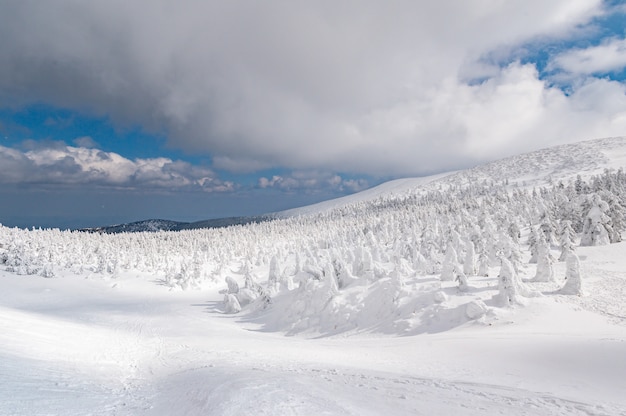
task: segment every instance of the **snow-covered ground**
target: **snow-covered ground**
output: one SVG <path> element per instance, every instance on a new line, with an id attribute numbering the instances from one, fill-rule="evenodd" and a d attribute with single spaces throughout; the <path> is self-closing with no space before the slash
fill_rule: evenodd
<path id="1" fill-rule="evenodd" d="M 587 297 L 555 296 L 536 299 L 526 307 L 509 310 L 486 322 L 439 322 L 437 331 L 411 336 L 383 335 L 375 332 L 351 333 L 334 336 L 286 336 L 281 333 L 263 331 L 259 325 L 223 313 L 222 295 L 217 291 L 172 291 L 145 276 L 129 274 L 112 279 L 99 276 L 45 278 L 0 273 L 0 415 L 84 415 L 88 414 L 151 415 L 194 414 L 217 415 L 263 414 L 268 415 L 381 415 L 447 414 L 572 415 L 618 415 L 626 413 L 626 258 L 626 243 L 580 249 Z"/>
<path id="2" fill-rule="evenodd" d="M 607 139 L 573 146 L 546 150 L 435 178 L 397 181 L 359 195 L 291 213 L 283 220 L 224 229 L 111 235 L 0 228 L 0 415 L 495 415 L 626 415 L 626 245 L 623 241 L 626 183 L 623 173 L 602 173 L 626 165 L 626 139 Z M 580 272 L 583 294 L 563 294 L 561 287 L 576 280 L 571 271 Z M 555 260 L 571 243 L 580 262 Z M 550 268 L 554 275 L 545 282 L 534 277 Z M 604 245 L 578 247 L 583 238 Z M 590 182 L 575 180 L 578 172 Z"/>

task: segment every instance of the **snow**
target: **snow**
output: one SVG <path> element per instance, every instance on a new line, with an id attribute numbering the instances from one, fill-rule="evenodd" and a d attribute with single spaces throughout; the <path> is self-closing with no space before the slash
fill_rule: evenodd
<path id="1" fill-rule="evenodd" d="M 433 183 L 442 178 L 452 175 L 455 172 L 447 172 L 445 173 L 424 177 L 412 178 L 406 178 L 389 181 L 369 189 L 353 194 L 327 201 L 322 202 L 299 208 L 282 211 L 274 215 L 280 217 L 285 217 L 314 214 L 320 212 L 328 211 L 361 202 L 374 200 L 383 197 L 388 197 L 394 195 L 403 195 L 421 190 L 427 185 Z"/>
<path id="2" fill-rule="evenodd" d="M 557 210 L 551 189 L 536 195 L 512 193 L 516 186 L 548 186 L 550 182 L 574 180 L 578 171 L 590 175 L 626 165 L 626 139 L 605 139 L 518 156 L 471 170 L 428 179 L 398 181 L 354 197 L 299 211 L 298 216 L 272 222 L 212 230 L 111 235 L 0 228 L 0 415 L 417 415 L 488 415 L 626 415 L 626 242 L 597 246 L 575 247 L 567 262 L 552 262 L 553 280 L 533 281 L 538 266 L 530 263 L 529 244 L 518 244 L 507 223 L 520 225 L 522 242 L 541 225 L 543 213 Z M 464 195 L 461 184 L 509 180 L 502 188 L 487 185 Z M 581 277 L 582 294 L 563 290 L 566 275 Z M 432 206 L 410 196 L 435 190 L 441 194 Z M 482 273 L 478 277 L 464 255 L 480 257 Z M 450 253 L 447 279 L 440 279 L 445 250 Z M 589 195 L 577 195 L 568 207 L 581 208 Z M 547 254 L 557 258 L 561 248 L 546 244 Z M 503 297 L 512 286 L 516 302 L 502 302 Z"/>
<path id="3" fill-rule="evenodd" d="M 326 337 L 287 336 L 265 330 L 260 325 L 223 314 L 218 290 L 173 292 L 142 277 L 129 275 L 111 279 L 96 277 L 78 280 L 71 276 L 49 279 L 17 276 L 1 271 L 0 320 L 0 414 L 75 414 L 161 415 L 176 414 L 234 415 L 239 414 L 335 414 L 339 415 L 416 414 L 564 414 L 620 415 L 626 408 L 623 392 L 626 387 L 626 309 L 622 304 L 618 321 L 612 308 L 604 308 L 605 295 L 570 301 L 570 296 L 544 297 L 525 308 L 508 311 L 490 325 L 472 321 L 456 326 L 441 321 L 438 332 L 402 337 L 365 333 Z M 610 272 L 617 267 L 626 271 L 626 261 L 594 256 L 595 246 L 580 250 L 586 264 L 598 272 L 604 267 L 626 286 L 626 273 Z M 610 246 L 614 253 L 624 252 L 626 243 Z M 591 288 L 602 284 L 602 276 L 590 280 Z"/>
<path id="4" fill-rule="evenodd" d="M 614 170 L 626 167 L 626 136 L 591 140 L 548 148 L 503 159 L 462 171 L 446 172 L 424 177 L 396 179 L 358 193 L 300 208 L 283 211 L 275 214 L 280 217 L 314 214 L 339 208 L 352 204 L 384 198 L 390 198 L 445 187 L 451 184 L 459 185 L 484 181 L 495 182 L 509 181 L 509 185 L 528 187 L 545 185 L 556 180 L 566 181 L 574 179 L 580 175 L 583 179 L 603 173 L 605 169 Z"/>

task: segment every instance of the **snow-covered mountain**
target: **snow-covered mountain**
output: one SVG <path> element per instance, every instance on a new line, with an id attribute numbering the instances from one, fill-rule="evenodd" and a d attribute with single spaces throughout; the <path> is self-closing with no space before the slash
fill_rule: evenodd
<path id="1" fill-rule="evenodd" d="M 625 415 L 626 275 L 626 173 L 626 138 L 611 138 L 552 148 L 437 177 L 397 180 L 349 197 L 282 213 L 272 220 L 225 228 L 115 234 L 0 228 L 0 414 L 76 414 L 157 415 L 182 414 L 255 414 L 412 415 L 416 414 Z"/>
<path id="2" fill-rule="evenodd" d="M 578 176 L 585 178 L 602 173 L 606 169 L 615 170 L 626 165 L 626 152 L 625 137 L 599 139 L 553 147 L 507 158 L 466 170 L 441 173 L 431 176 L 393 180 L 354 194 L 298 208 L 258 216 L 219 218 L 194 222 L 185 222 L 156 219 L 144 220 L 131 223 L 105 226 L 81 230 L 86 231 L 112 233 L 154 231 L 175 231 L 205 228 L 217 228 L 266 221 L 277 218 L 285 218 L 323 212 L 353 204 L 384 198 L 391 198 L 443 188 L 450 185 L 461 186 L 479 182 L 498 183 L 505 182 L 511 186 L 522 187 L 545 186 L 559 181 L 566 182 L 574 179 Z"/>
<path id="3" fill-rule="evenodd" d="M 492 183 L 506 182 L 512 186 L 527 187 L 550 185 L 559 181 L 565 182 L 573 180 L 579 175 L 585 180 L 591 176 L 603 173 L 605 169 L 614 170 L 626 167 L 626 137 L 615 137 L 592 140 L 552 147 L 520 155 L 510 157 L 461 171 L 448 172 L 426 177 L 406 178 L 390 181 L 358 193 L 304 207 L 283 211 L 276 215 L 282 217 L 295 216 L 321 212 L 360 202 L 370 201 L 380 198 L 390 198 L 437 189 L 451 185 L 461 186 L 483 182 Z"/>

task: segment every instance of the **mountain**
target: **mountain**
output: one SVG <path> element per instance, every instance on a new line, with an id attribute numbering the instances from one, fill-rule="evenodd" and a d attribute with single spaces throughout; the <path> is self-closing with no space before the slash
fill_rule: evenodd
<path id="1" fill-rule="evenodd" d="M 603 173 L 605 169 L 614 170 L 626 167 L 626 136 L 591 140 L 552 147 L 506 158 L 465 170 L 443 173 L 426 177 L 406 178 L 390 181 L 361 192 L 308 206 L 283 211 L 275 214 L 280 217 L 286 217 L 311 214 L 327 211 L 353 204 L 371 201 L 381 198 L 390 198 L 409 195 L 436 189 L 441 189 L 451 186 L 465 186 L 481 182 L 496 183 L 506 182 L 512 187 L 523 187 L 544 186 L 561 181 L 565 182 L 573 180 L 580 175 L 583 179 Z"/>
<path id="2" fill-rule="evenodd" d="M 79 231 L 105 233 L 111 234 L 129 232 L 147 232 L 170 231 L 177 231 L 210 228 L 218 228 L 227 227 L 235 225 L 243 225 L 271 220 L 273 217 L 268 215 L 255 216 L 231 217 L 203 220 L 195 222 L 183 222 L 159 219 L 151 219 L 122 224 L 98 227 L 77 230 Z"/>

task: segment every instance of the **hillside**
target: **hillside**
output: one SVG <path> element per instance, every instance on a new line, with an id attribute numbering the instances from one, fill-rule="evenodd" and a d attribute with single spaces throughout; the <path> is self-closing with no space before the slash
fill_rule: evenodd
<path id="1" fill-rule="evenodd" d="M 573 180 L 579 175 L 584 178 L 603 173 L 605 169 L 617 170 L 626 166 L 626 137 L 613 137 L 557 146 L 503 159 L 463 171 L 443 173 L 427 177 L 409 178 L 394 180 L 358 193 L 308 206 L 289 210 L 277 214 L 282 217 L 310 214 L 342 207 L 350 204 L 374 200 L 378 198 L 387 198 L 436 189 L 447 184 L 453 184 L 460 186 L 483 182 L 496 183 L 507 181 L 510 185 L 522 187 L 543 186 L 560 181 L 566 182 Z"/>
<path id="2" fill-rule="evenodd" d="M 626 225 L 626 138 L 611 138 L 551 148 L 436 177 L 394 181 L 356 195 L 284 213 L 274 220 L 217 229 L 111 234 L 0 228 L 0 385 L 0 414 L 105 414 L 134 415 L 205 414 L 223 415 L 252 414 L 413 415 L 418 414 L 625 415 L 626 269 L 624 233 Z"/>
<path id="3" fill-rule="evenodd" d="M 496 182 L 507 181 L 511 185 L 520 187 L 544 186 L 556 181 L 569 181 L 580 175 L 583 179 L 602 172 L 606 169 L 617 169 L 626 165 L 626 150 L 623 137 L 594 140 L 544 149 L 523 155 L 508 158 L 459 172 L 447 172 L 425 177 L 396 179 L 357 193 L 307 206 L 258 216 L 218 218 L 193 222 L 185 222 L 157 219 L 143 220 L 130 223 L 105 226 L 80 230 L 82 231 L 112 233 L 152 231 L 176 231 L 207 228 L 218 228 L 267 221 L 271 219 L 313 214 L 346 206 L 351 204 L 439 189 L 447 184 L 464 185 L 481 182 Z"/>
<path id="4" fill-rule="evenodd" d="M 262 215 L 260 216 L 231 217 L 211 219 L 192 222 L 186 222 L 157 219 L 143 220 L 130 223 L 105 226 L 83 229 L 77 231 L 105 233 L 143 232 L 176 231 L 212 228 L 222 228 L 237 225 L 243 225 L 272 220 L 272 215 Z"/>

